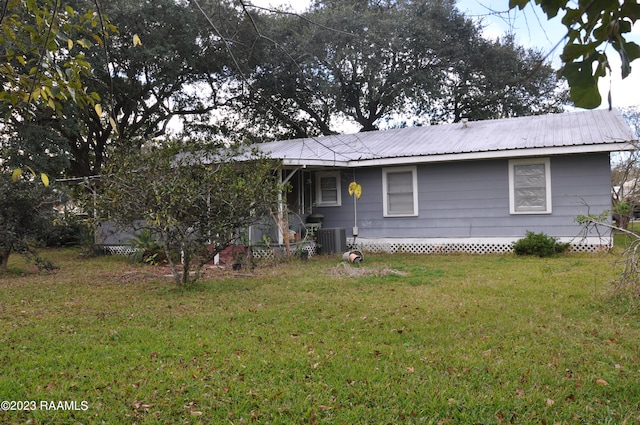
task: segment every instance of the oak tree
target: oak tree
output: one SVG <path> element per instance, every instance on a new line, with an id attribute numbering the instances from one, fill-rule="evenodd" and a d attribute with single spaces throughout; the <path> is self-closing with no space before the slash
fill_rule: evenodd
<path id="1" fill-rule="evenodd" d="M 517 46 L 509 38 L 493 41 L 483 38 L 480 25 L 460 13 L 452 1 L 354 1 L 316 0 L 308 12 L 301 15 L 255 13 L 253 17 L 254 32 L 245 34 L 250 37 L 235 45 L 235 56 L 240 59 L 242 75 L 249 84 L 241 106 L 260 130 L 267 134 L 277 128 L 284 129 L 274 137 L 299 137 L 336 133 L 339 119 L 345 119 L 359 126 L 362 131 L 374 130 L 382 126 L 449 122 L 463 119 L 484 119 L 560 111 L 564 98 L 552 68 L 544 62 L 540 53 Z"/>

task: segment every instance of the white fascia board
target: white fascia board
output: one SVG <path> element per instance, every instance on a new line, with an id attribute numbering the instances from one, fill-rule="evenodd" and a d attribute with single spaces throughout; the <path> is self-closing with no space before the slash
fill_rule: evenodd
<path id="1" fill-rule="evenodd" d="M 280 158 L 283 166 L 312 167 L 346 167 L 353 168 L 360 167 L 405 165 L 425 163 L 489 159 L 512 158 L 539 156 L 547 156 L 605 152 L 632 151 L 638 148 L 636 141 L 604 144 L 597 144 L 573 146 L 530 148 L 476 152 L 441 154 L 413 156 L 350 160 L 339 160 L 296 158 Z"/>
<path id="2" fill-rule="evenodd" d="M 487 159 L 512 158 L 539 156 L 548 156 L 574 154 L 605 152 L 611 152 L 633 150 L 637 148 L 633 143 L 624 142 L 615 144 L 572 146 L 560 147 L 532 148 L 511 150 L 478 152 L 435 155 L 386 158 L 364 160 L 350 161 L 346 163 L 348 167 L 361 167 L 380 166 L 403 165 L 439 162 L 446 162 Z"/>
<path id="3" fill-rule="evenodd" d="M 307 167 L 349 167 L 351 162 L 347 161 L 325 160 L 297 158 L 282 158 L 282 165 L 286 166 Z"/>

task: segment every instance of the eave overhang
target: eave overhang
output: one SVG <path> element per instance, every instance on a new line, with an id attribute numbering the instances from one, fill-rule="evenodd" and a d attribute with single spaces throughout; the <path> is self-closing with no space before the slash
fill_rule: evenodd
<path id="1" fill-rule="evenodd" d="M 354 168 L 384 166 L 396 166 L 412 164 L 417 164 L 495 159 L 516 158 L 542 156 L 554 156 L 593 153 L 607 153 L 625 151 L 632 151 L 637 149 L 637 141 L 591 145 L 530 148 L 495 151 L 497 150 L 478 152 L 434 154 L 419 156 L 391 157 L 383 158 L 374 158 L 351 160 L 331 160 L 296 158 L 280 158 L 283 166 L 294 167 L 323 168 L 327 167 Z"/>

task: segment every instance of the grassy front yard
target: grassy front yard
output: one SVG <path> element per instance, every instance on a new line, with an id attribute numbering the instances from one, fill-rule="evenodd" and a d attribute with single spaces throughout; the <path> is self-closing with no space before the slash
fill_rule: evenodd
<path id="1" fill-rule="evenodd" d="M 189 290 L 177 290 L 171 279 L 120 257 L 78 259 L 75 251 L 63 250 L 49 253 L 62 268 L 54 274 L 21 273 L 27 268 L 14 256 L 11 273 L 0 277 L 0 400 L 12 401 L 15 409 L 34 402 L 36 409 L 0 411 L 0 423 L 59 424 L 128 423 L 149 424 L 208 423 L 411 424 L 499 424 L 640 423 L 640 324 L 639 315 L 606 294 L 618 268 L 611 255 L 571 255 L 550 259 L 503 256 L 367 256 L 360 268 L 340 264 L 340 256 L 315 258 L 247 271 L 221 273 Z"/>

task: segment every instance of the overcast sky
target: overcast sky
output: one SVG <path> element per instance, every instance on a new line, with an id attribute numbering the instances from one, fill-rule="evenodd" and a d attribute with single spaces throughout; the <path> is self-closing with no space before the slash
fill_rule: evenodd
<path id="1" fill-rule="evenodd" d="M 558 18 L 548 22 L 543 12 L 537 7 L 530 5 L 523 11 L 516 10 L 508 12 L 508 0 L 458 0 L 457 7 L 468 16 L 481 19 L 485 25 L 485 36 L 492 37 L 502 35 L 507 31 L 512 30 L 518 44 L 529 47 L 533 47 L 550 54 L 550 59 L 555 69 L 560 66 L 559 56 L 562 50 L 562 38 L 567 31 Z M 613 107 L 627 107 L 640 105 L 640 58 L 632 63 L 632 74 L 624 80 L 621 79 L 619 55 L 611 46 L 607 51 L 612 70 L 611 82 Z M 296 11 L 303 11 L 308 4 L 309 0 L 251 0 L 254 5 L 265 7 L 269 6 L 290 5 Z M 603 98 L 603 108 L 608 107 L 606 99 L 609 88 L 609 78 L 603 78 L 600 84 L 601 94 Z M 640 44 L 640 25 L 636 24 L 630 36 L 629 40 Z M 498 16 L 492 12 L 504 12 Z M 560 46 L 552 50 L 559 42 Z"/>

